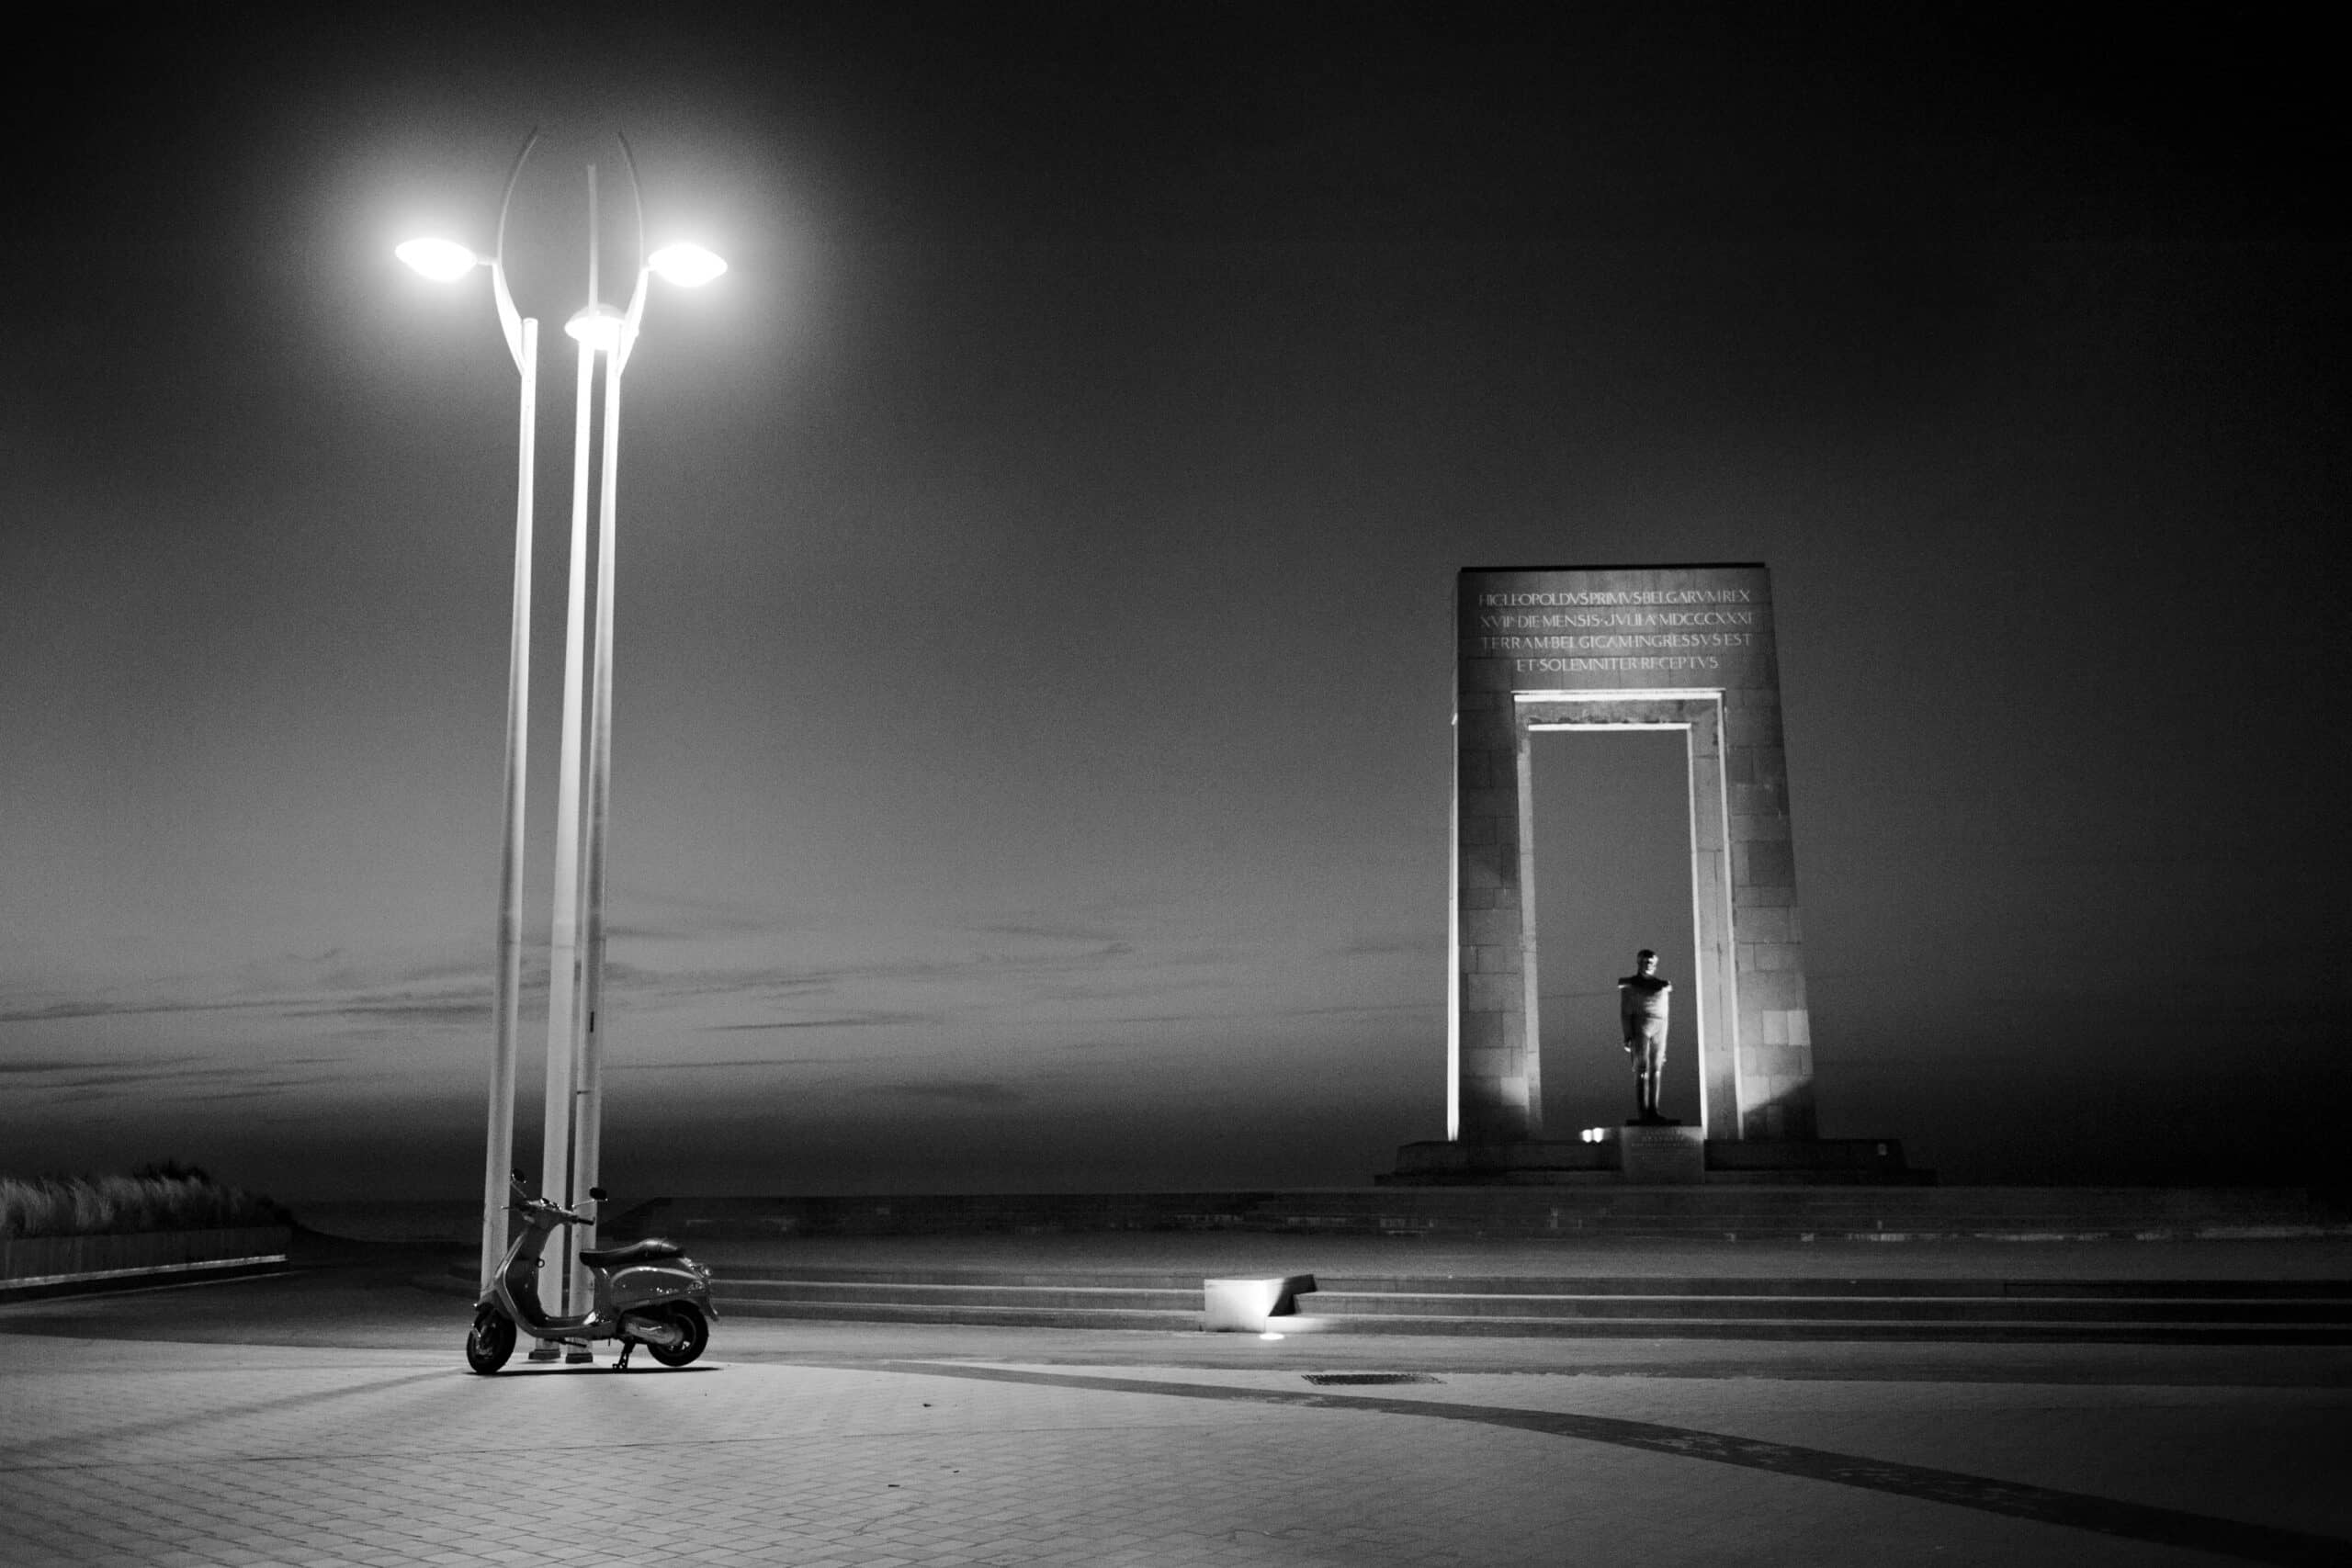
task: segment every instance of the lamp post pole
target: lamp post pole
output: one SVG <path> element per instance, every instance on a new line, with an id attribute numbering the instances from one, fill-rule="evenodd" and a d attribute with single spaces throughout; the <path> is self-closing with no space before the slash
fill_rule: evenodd
<path id="1" fill-rule="evenodd" d="M 518 315 L 503 267 L 506 227 L 514 189 L 538 135 L 534 130 L 518 153 L 505 185 L 496 234 L 497 252 L 487 259 L 501 329 L 520 377 L 517 488 L 503 801 L 503 829 L 493 1009 L 494 1027 L 490 1077 L 479 1285 L 486 1291 L 506 1243 L 507 1181 L 512 1164 L 516 1045 L 519 1025 L 521 941 L 520 922 L 527 750 L 529 634 L 531 609 L 538 321 Z M 485 259 L 448 242 L 425 241 L 404 243 L 396 252 L 405 263 L 428 276 L 447 280 L 461 276 Z"/>
<path id="2" fill-rule="evenodd" d="M 579 942 L 582 906 L 579 882 L 581 750 L 593 385 L 597 344 L 577 330 L 577 316 L 566 331 L 576 339 L 577 359 L 570 567 L 567 601 L 563 697 L 552 897 L 548 1029 L 545 1076 L 541 1194 L 567 1206 L 574 1201 L 573 1151 L 583 975 Z M 571 1225 L 552 1239 L 556 1314 L 571 1313 L 577 1248 Z M 594 312 L 598 279 L 595 182 L 594 165 L 589 166 L 589 312 Z M 557 1353 L 549 1341 L 533 1350 L 542 1359 Z"/>

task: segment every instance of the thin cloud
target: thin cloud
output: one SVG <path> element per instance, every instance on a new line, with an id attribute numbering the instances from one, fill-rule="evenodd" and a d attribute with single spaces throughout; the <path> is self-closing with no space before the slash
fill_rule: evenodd
<path id="1" fill-rule="evenodd" d="M 67 1089 L 112 1084 L 163 1080 L 186 1077 L 189 1071 L 200 1071 L 212 1058 L 198 1055 L 182 1055 L 119 1063 L 101 1061 L 51 1062 L 12 1067 L 7 1070 L 31 1076 L 71 1075 L 51 1085 L 26 1085 L 29 1089 Z"/>
<path id="2" fill-rule="evenodd" d="M 208 1001 L 152 999 L 115 1001 L 98 998 L 85 998 L 0 1012 L 0 1023 L 27 1023 L 108 1017 L 246 1010 L 267 1008 L 277 1004 L 269 999 L 211 1000 Z"/>
<path id="3" fill-rule="evenodd" d="M 477 1023 L 488 1019 L 493 1002 L 488 992 L 461 998 L 364 998 L 323 1004 L 289 1006 L 280 1015 L 291 1019 L 339 1019 L 354 1021 L 401 1022 L 437 1026 Z"/>
<path id="4" fill-rule="evenodd" d="M 1094 1030 L 1113 1025 L 1164 1024 L 1237 1024 L 1280 1019 L 1382 1014 L 1419 1014 L 1438 1012 L 1441 1004 L 1430 1002 L 1374 1003 L 1275 1009 L 1265 1008 L 1129 1015 L 1083 1021 L 1080 1026 Z"/>
<path id="5" fill-rule="evenodd" d="M 866 1059 L 854 1056 L 793 1056 L 629 1063 L 607 1063 L 604 1070 L 607 1072 L 667 1072 L 695 1070 L 732 1070 L 857 1065 Z"/>
<path id="6" fill-rule="evenodd" d="M 1006 1105 L 1022 1102 L 1027 1098 L 1007 1084 L 992 1080 L 933 1080 L 876 1086 L 868 1092 L 899 1098 L 927 1100 L 970 1105 Z"/>
<path id="7" fill-rule="evenodd" d="M 946 1021 L 940 1015 L 918 1012 L 876 1011 L 795 1020 L 782 1020 L 706 1025 L 702 1032 L 761 1032 L 825 1028 L 852 1028 L 910 1024 L 937 1024 Z"/>
<path id="8" fill-rule="evenodd" d="M 1445 944 L 1442 937 L 1419 934 L 1401 935 L 1356 937 L 1339 944 L 1337 952 L 1344 957 L 1382 957 L 1406 955 L 1426 955 L 1442 951 Z"/>
<path id="9" fill-rule="evenodd" d="M 1011 937 L 1045 942 L 1057 942 L 1096 946 L 1107 944 L 1125 945 L 1125 939 L 1117 932 L 1078 926 L 1035 922 L 1008 921 L 983 924 L 969 928 L 975 934 L 995 937 Z"/>
<path id="10" fill-rule="evenodd" d="M 630 916 L 621 923 L 607 925 L 608 934 L 616 939 L 651 942 L 684 941 L 714 935 L 762 934 L 786 929 L 773 914 L 736 903 L 627 887 L 616 890 L 617 901 L 629 906 Z"/>

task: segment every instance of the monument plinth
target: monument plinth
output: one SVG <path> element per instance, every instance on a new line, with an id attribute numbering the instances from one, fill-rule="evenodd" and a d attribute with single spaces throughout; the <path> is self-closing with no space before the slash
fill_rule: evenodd
<path id="1" fill-rule="evenodd" d="M 1464 570 L 1457 582 L 1454 825 L 1452 886 L 1446 1141 L 1405 1146 L 1394 1180 L 1534 1179 L 1641 1179 L 1658 1163 L 1632 1156 L 1626 1135 L 1577 1145 L 1546 1141 L 1543 1122 L 1530 735 L 1539 730 L 1679 730 L 1687 738 L 1695 967 L 1675 1017 L 1699 1053 L 1700 1102 L 1695 1128 L 1627 1127 L 1623 1134 L 1673 1134 L 1681 1172 L 1695 1144 L 1713 1172 L 1718 1145 L 1741 1145 L 1747 1157 L 1723 1163 L 1749 1174 L 1784 1168 L 1796 1179 L 1889 1179 L 1818 1172 L 1900 1167 L 1899 1145 L 1871 1139 L 1869 1158 L 1837 1156 L 1816 1138 L 1811 1026 L 1791 829 L 1772 593 L 1765 567 L 1746 564 Z"/>

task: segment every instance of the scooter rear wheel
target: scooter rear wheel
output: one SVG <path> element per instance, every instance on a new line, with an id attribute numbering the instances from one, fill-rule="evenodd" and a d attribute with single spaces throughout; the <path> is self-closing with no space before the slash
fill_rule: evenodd
<path id="1" fill-rule="evenodd" d="M 515 1347 L 517 1336 L 515 1324 L 495 1307 L 484 1307 L 478 1313 L 466 1342 L 466 1357 L 469 1367 L 476 1373 L 489 1375 L 496 1372 L 507 1362 Z"/>
<path id="2" fill-rule="evenodd" d="M 683 1337 L 677 1345 L 667 1347 L 647 1342 L 645 1348 L 661 1364 L 671 1367 L 683 1367 L 694 1361 L 702 1354 L 707 1344 L 708 1325 L 702 1313 L 694 1305 L 682 1303 L 669 1309 L 664 1316 L 682 1331 Z"/>

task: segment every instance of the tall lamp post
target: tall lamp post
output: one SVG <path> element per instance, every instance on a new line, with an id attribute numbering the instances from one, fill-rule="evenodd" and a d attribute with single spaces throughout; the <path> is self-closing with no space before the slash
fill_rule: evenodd
<path id="1" fill-rule="evenodd" d="M 506 225 L 517 181 L 538 134 L 534 129 L 519 152 L 505 185 L 492 255 L 482 259 L 462 245 L 440 239 L 412 240 L 395 248 L 400 260 L 428 277 L 451 282 L 487 263 L 502 331 L 520 375 L 519 452 L 503 786 L 503 815 L 495 978 L 495 1026 L 490 1080 L 480 1288 L 486 1292 L 506 1241 L 506 1186 L 512 1157 L 515 1064 L 520 985 L 520 926 L 526 761 L 538 321 L 518 316 L 503 267 Z"/>
<path id="2" fill-rule="evenodd" d="M 549 1021 L 541 1192 L 567 1204 L 596 1183 L 600 1160 L 603 961 L 609 795 L 614 576 L 620 379 L 641 321 L 650 277 L 657 274 L 682 287 L 698 287 L 725 272 L 726 263 L 697 245 L 675 245 L 644 255 L 641 198 L 637 203 L 639 257 L 630 304 L 623 312 L 600 303 L 595 168 L 589 165 L 589 303 L 566 324 L 578 347 L 572 515 L 551 940 Z M 517 320 L 496 259 L 492 259 L 497 299 L 525 383 L 515 600 L 511 648 L 505 845 L 503 866 L 497 1010 L 485 1172 L 482 1280 L 484 1289 L 504 1247 L 507 1171 L 511 1168 L 519 954 L 523 767 L 529 620 L 528 576 L 537 322 Z M 593 671 L 588 678 L 587 821 L 581 821 L 582 660 L 591 413 L 594 363 L 601 354 L 605 366 Z M 398 249 L 402 260 L 433 276 L 459 277 L 480 261 L 469 251 L 445 241 L 413 241 Z M 594 1240 L 566 1226 L 557 1270 L 558 1314 L 585 1300 L 577 1248 Z M 519 156 L 502 207 L 500 238 L 522 165 Z M 621 139 L 634 197 L 638 188 L 633 155 Z"/>
<path id="3" fill-rule="evenodd" d="M 571 571 L 567 615 L 563 769 L 559 781 L 558 847 L 553 894 L 549 1021 L 542 1191 L 578 1194 L 596 1186 L 600 1173 L 605 911 L 610 784 L 616 500 L 622 376 L 635 346 L 652 276 L 682 287 L 700 287 L 724 273 L 726 262 L 698 245 L 680 244 L 645 254 L 641 198 L 632 154 L 620 138 L 636 211 L 639 258 L 625 311 L 602 302 L 596 170 L 589 166 L 589 301 L 564 326 L 578 345 Z M 581 669 L 592 385 L 596 356 L 604 358 L 604 383 L 593 656 L 588 677 L 585 757 L 581 746 Z M 576 1255 L 597 1240 L 594 1224 L 564 1228 L 559 1262 L 567 1311 L 584 1306 L 587 1283 Z M 584 825 L 579 773 L 583 760 L 587 775 Z M 569 1145 L 552 1130 L 569 1124 Z"/>

